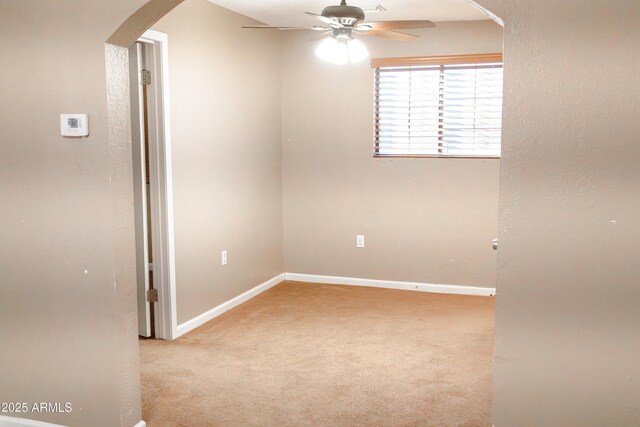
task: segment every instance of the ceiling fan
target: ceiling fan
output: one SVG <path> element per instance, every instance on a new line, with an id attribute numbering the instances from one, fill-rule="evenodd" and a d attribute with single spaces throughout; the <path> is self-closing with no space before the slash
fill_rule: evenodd
<path id="1" fill-rule="evenodd" d="M 320 38 L 327 38 L 316 48 L 316 54 L 323 59 L 338 64 L 359 62 L 368 56 L 368 52 L 365 46 L 358 40 L 354 38 L 354 34 L 377 37 L 400 41 L 408 41 L 413 40 L 419 36 L 398 31 L 404 29 L 430 28 L 435 26 L 433 22 L 426 20 L 406 20 L 365 22 L 365 13 L 361 8 L 347 5 L 345 0 L 341 0 L 340 5 L 328 6 L 319 14 L 308 12 L 304 12 L 314 17 L 324 24 L 310 27 L 282 27 L 263 25 L 244 26 L 243 28 L 258 29 L 270 29 L 293 30 L 305 29 L 322 32 Z"/>

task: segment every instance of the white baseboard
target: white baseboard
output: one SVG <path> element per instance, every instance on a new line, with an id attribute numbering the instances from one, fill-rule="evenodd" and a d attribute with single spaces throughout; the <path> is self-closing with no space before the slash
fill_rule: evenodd
<path id="1" fill-rule="evenodd" d="M 390 281 L 344 277 L 291 273 L 284 273 L 285 280 L 316 283 L 373 287 L 404 290 L 436 293 L 465 295 L 486 296 L 494 296 L 496 292 L 496 288 L 443 284 L 435 284 L 412 282 Z"/>
<path id="2" fill-rule="evenodd" d="M 49 423 L 35 420 L 13 417 L 0 415 L 0 427 L 63 427 L 62 425 Z"/>
<path id="3" fill-rule="evenodd" d="M 284 280 L 285 273 L 278 275 L 255 287 L 225 302 L 202 314 L 177 326 L 175 339 L 220 315 L 280 283 Z"/>
<path id="4" fill-rule="evenodd" d="M 58 424 L 53 424 L 40 421 L 6 416 L 0 416 L 0 427 L 64 427 Z M 146 422 L 142 420 L 136 423 L 134 427 L 146 427 Z"/>
<path id="5" fill-rule="evenodd" d="M 471 286 L 442 284 L 435 284 L 367 279 L 292 273 L 283 273 L 225 302 L 202 314 L 177 326 L 176 333 L 177 338 L 267 290 L 285 280 L 315 283 L 373 287 L 436 293 L 483 296 L 494 296 L 496 292 L 495 288 Z M 144 427 L 146 424 L 139 424 L 134 427 Z"/>

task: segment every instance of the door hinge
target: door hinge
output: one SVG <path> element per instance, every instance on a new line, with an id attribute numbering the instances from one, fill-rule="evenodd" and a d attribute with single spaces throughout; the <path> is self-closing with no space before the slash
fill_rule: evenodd
<path id="1" fill-rule="evenodd" d="M 150 302 L 158 302 L 158 291 L 155 289 L 149 289 L 147 292 L 147 301 Z"/>
<path id="2" fill-rule="evenodd" d="M 151 85 L 151 75 L 150 71 L 146 70 L 141 70 L 141 84 L 144 86 Z"/>

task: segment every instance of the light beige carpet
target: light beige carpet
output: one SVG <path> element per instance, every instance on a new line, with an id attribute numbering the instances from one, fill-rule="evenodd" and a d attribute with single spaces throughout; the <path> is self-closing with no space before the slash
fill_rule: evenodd
<path id="1" fill-rule="evenodd" d="M 141 352 L 143 417 L 151 427 L 184 426 L 490 426 L 494 299 L 489 297 L 456 296 L 360 287 L 284 282 L 173 342 L 150 340 L 140 342 Z"/>

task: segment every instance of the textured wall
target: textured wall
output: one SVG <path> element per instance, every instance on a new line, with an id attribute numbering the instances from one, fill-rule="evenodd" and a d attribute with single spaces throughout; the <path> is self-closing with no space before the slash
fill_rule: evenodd
<path id="1" fill-rule="evenodd" d="M 128 49 L 110 44 L 105 45 L 108 116 L 108 137 L 110 156 L 113 225 L 112 232 L 114 239 L 114 280 L 117 292 L 117 317 L 118 321 L 117 336 L 119 383 L 120 417 L 121 424 L 126 426 L 137 423 L 141 416 L 139 407 L 141 398 L 140 392 L 137 306 L 136 266 L 133 261 L 135 242 L 135 236 L 132 232 L 133 217 L 132 202 L 132 156 L 130 120 Z"/>
<path id="2" fill-rule="evenodd" d="M 638 365 L 640 312 L 639 229 L 635 221 L 640 215 L 640 161 L 639 47 L 640 4 L 635 0 L 565 0 L 480 0 L 482 4 L 505 20 L 505 151 L 501 163 L 500 241 L 497 310 L 494 417 L 496 427 L 534 425 L 638 425 L 640 394 Z M 73 414 L 29 416 L 70 425 L 132 425 L 127 414 L 139 410 L 139 401 L 121 412 L 120 378 L 135 375 L 136 369 L 120 362 L 118 287 L 134 285 L 114 282 L 115 273 L 133 263 L 133 256 L 124 260 L 115 257 L 117 232 L 112 174 L 124 179 L 130 171 L 115 167 L 108 146 L 104 40 L 142 4 L 141 0 L 82 1 L 4 0 L 0 3 L 0 56 L 3 61 L 0 95 L 0 273 L 1 401 L 74 401 Z M 88 111 L 92 121 L 92 137 L 79 142 L 58 137 L 58 113 Z"/>
<path id="3" fill-rule="evenodd" d="M 241 26 L 256 22 L 203 0 L 187 0 L 155 25 L 154 29 L 167 33 L 169 38 L 169 65 L 171 96 L 172 159 L 173 163 L 177 310 L 178 324 L 185 322 L 277 275 L 282 272 L 282 178 L 280 98 L 280 33 L 243 30 Z M 223 249 L 228 250 L 229 264 L 221 267 L 220 256 Z"/>
<path id="4" fill-rule="evenodd" d="M 131 426 L 140 420 L 140 409 L 137 343 L 135 332 L 135 305 L 130 152 L 127 105 L 117 101 L 126 98 L 126 84 L 115 85 L 108 91 L 113 107 L 108 118 L 116 125 L 108 133 L 105 49 L 105 40 L 143 1 L 116 0 L 107 3 L 68 0 L 63 2 L 6 0 L 0 3 L 0 57 L 3 65 L 0 81 L 0 288 L 0 402 L 70 402 L 74 412 L 12 414 L 75 426 Z M 90 117 L 91 135 L 85 139 L 69 139 L 59 136 L 59 113 L 86 112 Z M 110 48 L 110 76 L 118 76 L 122 68 L 112 66 L 124 59 Z"/>
<path id="5" fill-rule="evenodd" d="M 308 32 L 289 31 L 285 36 L 282 76 L 283 88 L 284 216 L 285 232 L 285 270 L 290 272 L 381 279 L 495 287 L 496 273 L 496 256 L 490 241 L 497 236 L 499 160 L 469 159 L 373 159 L 374 73 L 369 61 L 361 64 L 342 66 L 324 63 L 315 56 Z M 436 28 L 421 31 L 421 39 L 407 43 L 369 38 L 363 39 L 373 57 L 391 57 L 502 52 L 502 28 L 491 20 L 484 21 L 439 23 Z M 356 234 L 365 234 L 366 248 L 358 249 L 354 243 Z"/>
<path id="6" fill-rule="evenodd" d="M 497 427 L 540 426 L 640 426 L 640 309 L 640 226 L 640 120 L 640 4 L 637 0 L 585 1 L 482 0 L 483 5 L 505 20 L 505 81 L 504 140 L 501 170 L 500 249 L 499 253 L 494 396 L 494 422 Z"/>

